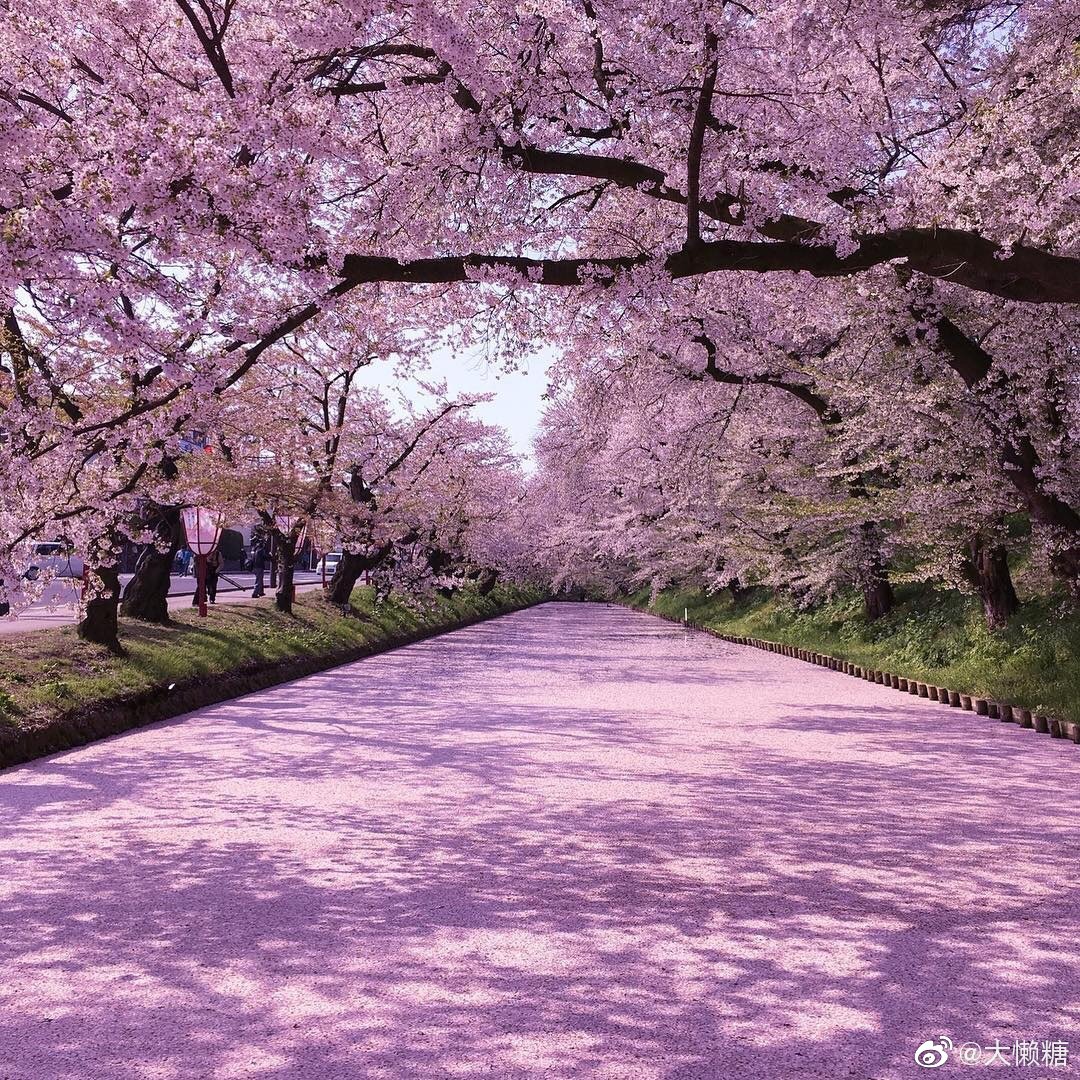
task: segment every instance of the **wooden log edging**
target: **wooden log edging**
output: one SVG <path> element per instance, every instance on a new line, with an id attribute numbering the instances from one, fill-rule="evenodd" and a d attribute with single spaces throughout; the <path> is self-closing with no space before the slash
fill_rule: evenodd
<path id="1" fill-rule="evenodd" d="M 1053 717 L 1040 710 L 1035 710 L 909 679 L 891 673 L 870 668 L 824 654 L 758 638 L 728 634 L 709 626 L 650 611 L 649 613 L 672 622 L 699 630 L 730 643 L 778 653 L 927 699 L 952 708 L 960 708 L 981 717 L 1015 724 L 1021 728 L 1080 744 L 1080 722 Z"/>
<path id="2" fill-rule="evenodd" d="M 541 599 L 506 605 L 495 610 L 436 627 L 422 627 L 361 646 L 329 653 L 256 664 L 240 670 L 185 680 L 166 687 L 155 687 L 87 709 L 74 710 L 38 727 L 0 733 L 0 770 L 118 734 L 259 691 L 503 616 L 545 602 Z"/>

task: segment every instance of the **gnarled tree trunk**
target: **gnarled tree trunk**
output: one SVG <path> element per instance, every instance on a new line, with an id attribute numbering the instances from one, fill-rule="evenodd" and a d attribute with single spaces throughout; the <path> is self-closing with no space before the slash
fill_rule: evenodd
<path id="1" fill-rule="evenodd" d="M 1051 569 L 1066 585 L 1074 602 L 1080 607 L 1080 540 L 1066 544 L 1051 557 Z"/>
<path id="2" fill-rule="evenodd" d="M 118 637 L 118 612 L 120 593 L 119 567 L 115 565 L 90 571 L 91 587 L 96 593 L 87 603 L 84 616 L 77 628 L 78 635 L 85 640 L 104 646 L 117 655 L 125 654 Z"/>
<path id="3" fill-rule="evenodd" d="M 1024 428 L 1024 419 L 1013 405 L 1003 409 L 1001 401 L 1009 402 L 1009 374 L 993 367 L 993 358 L 974 338 L 969 336 L 949 318 L 943 317 L 936 322 L 937 346 L 948 363 L 983 403 L 983 420 L 993 438 L 1004 478 L 1015 487 L 1033 521 L 1049 529 L 1059 538 L 1056 551 L 1051 559 L 1051 569 L 1063 582 L 1074 600 L 1080 605 L 1080 508 L 1073 501 L 1066 501 L 1048 488 L 1042 475 L 1043 463 L 1036 447 Z"/>
<path id="4" fill-rule="evenodd" d="M 392 544 L 386 543 L 367 555 L 344 551 L 327 588 L 327 600 L 341 607 L 348 605 L 353 590 L 361 574 L 376 568 L 388 557 L 392 549 Z"/>
<path id="5" fill-rule="evenodd" d="M 988 542 L 983 533 L 976 533 L 971 539 L 968 546 L 968 574 L 979 594 L 988 628 L 992 630 L 1003 628 L 1018 608 L 1018 600 L 1010 574 L 1006 550 L 1003 544 Z"/>
<path id="6" fill-rule="evenodd" d="M 155 506 L 156 518 L 154 525 L 155 541 L 144 548 L 137 561 L 133 577 L 124 590 L 121 611 L 125 616 L 152 623 L 165 624 L 169 623 L 168 602 L 172 565 L 183 538 L 180 509 L 172 506 Z"/>
<path id="7" fill-rule="evenodd" d="M 733 602 L 738 603 L 753 592 L 752 587 L 745 586 L 737 579 L 733 579 L 727 587 Z"/>
<path id="8" fill-rule="evenodd" d="M 869 621 L 873 621 L 882 617 L 887 614 L 894 608 L 895 598 L 891 585 L 883 575 L 874 580 L 864 582 L 862 588 L 865 618 Z"/>

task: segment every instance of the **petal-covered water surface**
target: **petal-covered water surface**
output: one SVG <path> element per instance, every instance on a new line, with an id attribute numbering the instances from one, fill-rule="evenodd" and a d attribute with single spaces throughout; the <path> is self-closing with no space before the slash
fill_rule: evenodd
<path id="1" fill-rule="evenodd" d="M 927 1040 L 986 1046 L 1073 1039 L 1080 1057 L 1080 933 L 1074 916 L 1080 891 L 1080 753 L 1063 743 L 794 660 L 722 642 L 616 606 L 550 603 L 0 774 L 0 1076 L 7 1080 L 455 1078 L 885 1078 L 925 1075 L 914 1054 Z"/>

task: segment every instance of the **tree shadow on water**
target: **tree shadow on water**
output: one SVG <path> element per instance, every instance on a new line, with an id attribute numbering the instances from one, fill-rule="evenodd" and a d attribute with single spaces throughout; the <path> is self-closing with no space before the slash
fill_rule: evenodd
<path id="1" fill-rule="evenodd" d="M 710 682 L 679 683 L 683 644 L 665 631 L 638 644 L 645 678 L 595 688 L 565 658 L 575 649 L 616 673 L 627 663 L 620 632 L 637 632 L 639 616 L 581 605 L 513 616 L 501 637 L 482 627 L 305 680 L 10 772 L 0 779 L 3 989 L 0 993 L 0 1076 L 20 1080 L 111 1078 L 561 1078 L 688 1080 L 704 1078 L 916 1077 L 915 1047 L 942 1034 L 959 1042 L 1068 1037 L 1077 1030 L 1080 932 L 1060 916 L 1080 901 L 1075 834 L 1077 768 L 980 740 L 970 749 L 925 724 L 917 710 L 858 704 L 823 712 L 816 690 L 746 710 L 745 656 L 711 652 Z"/>

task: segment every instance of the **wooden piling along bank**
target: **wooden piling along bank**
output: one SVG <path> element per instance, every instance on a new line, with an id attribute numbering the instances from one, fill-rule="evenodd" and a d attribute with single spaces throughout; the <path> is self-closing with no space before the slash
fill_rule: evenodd
<path id="1" fill-rule="evenodd" d="M 1015 724 L 1022 728 L 1080 744 L 1080 723 L 1053 717 L 1041 711 L 972 695 L 933 685 L 791 645 L 751 637 L 728 634 L 707 626 L 652 612 L 648 612 L 668 621 L 698 629 L 727 642 L 756 648 L 815 664 L 853 677 L 860 678 L 951 707 L 972 712 L 979 716 Z"/>

